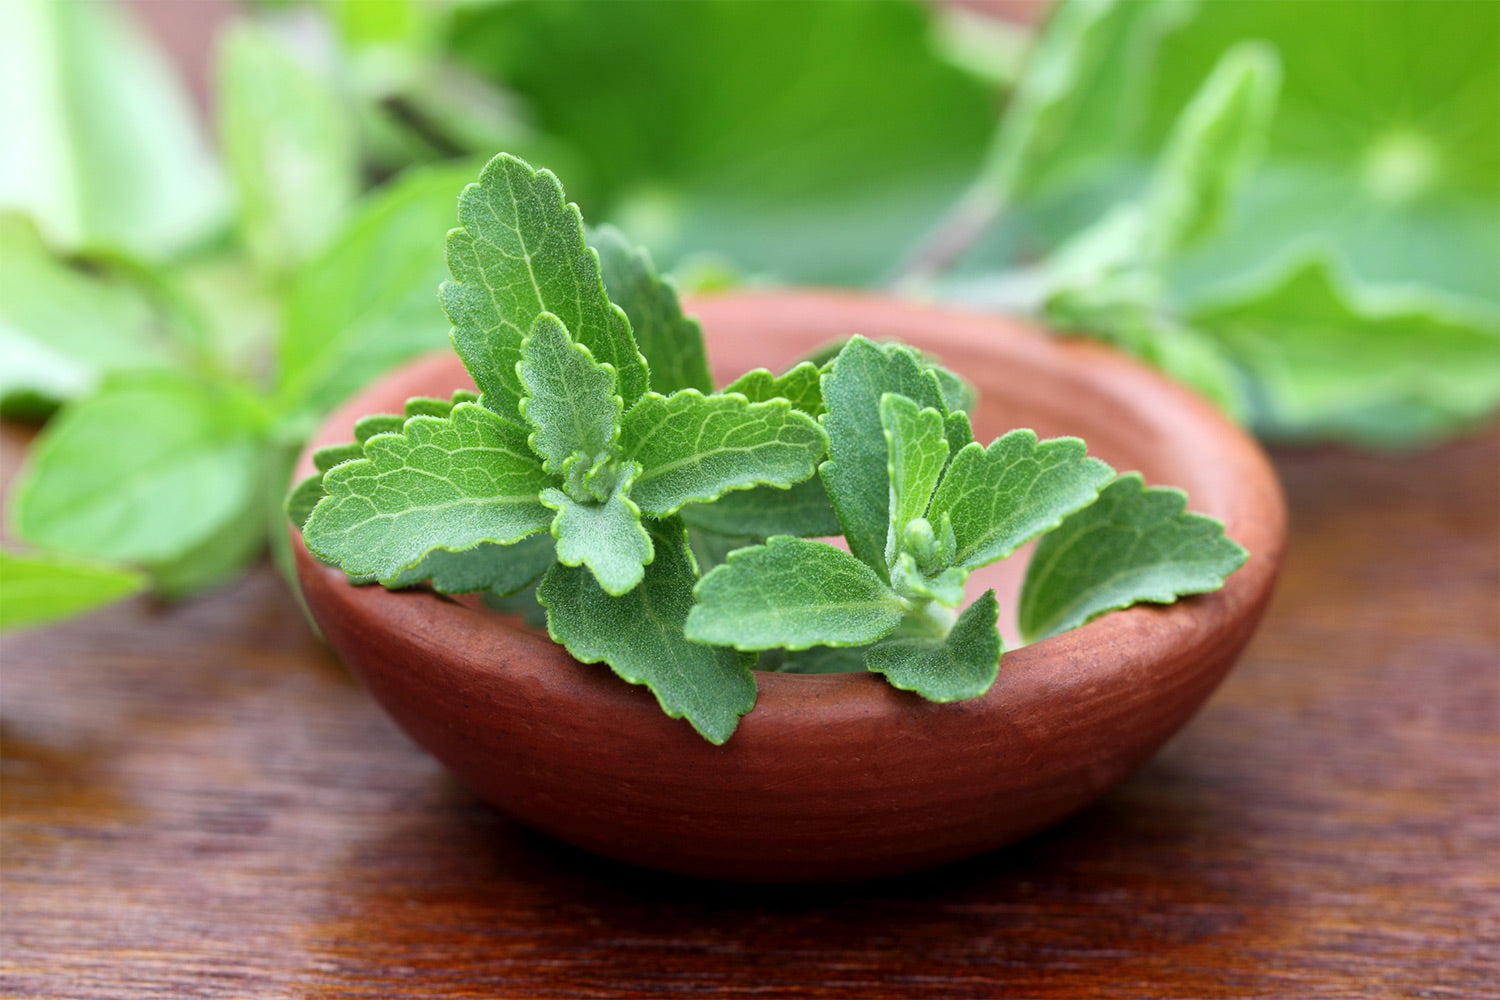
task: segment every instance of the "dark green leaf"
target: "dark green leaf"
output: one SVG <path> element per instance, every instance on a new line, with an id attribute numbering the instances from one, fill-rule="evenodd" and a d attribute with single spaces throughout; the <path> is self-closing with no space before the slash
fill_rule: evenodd
<path id="1" fill-rule="evenodd" d="M 681 517 L 692 527 L 727 535 L 753 535 L 762 538 L 780 534 L 802 537 L 821 537 L 841 535 L 841 527 L 821 481 L 814 476 L 785 489 L 768 486 L 728 493 L 709 503 L 691 504 L 681 509 Z"/>
<path id="2" fill-rule="evenodd" d="M 1097 501 L 1068 517 L 1059 528 L 1043 536 L 1032 557 L 1021 595 L 1019 617 L 1021 632 L 1030 643 L 1081 625 L 1104 612 L 1142 602 L 1169 604 L 1180 596 L 1216 590 L 1248 557 L 1244 549 L 1225 535 L 1222 523 L 1210 517 L 1185 511 L 1186 497 L 1182 491 L 1168 488 L 1145 489 L 1138 473 L 1124 474 L 1100 493 Z"/>
<path id="3" fill-rule="evenodd" d="M 901 638 L 882 642 L 870 648 L 866 654 L 866 665 L 870 671 L 883 674 L 888 682 L 899 689 L 914 691 L 930 701 L 947 702 L 979 697 L 988 691 L 995 679 L 1002 650 L 997 628 L 998 604 L 991 589 L 975 601 L 960 615 L 945 638 Z"/>
<path id="4" fill-rule="evenodd" d="M 649 687 L 668 717 L 684 718 L 709 741 L 720 745 L 733 733 L 739 718 L 755 705 L 755 682 L 750 670 L 753 658 L 729 649 L 688 642 L 682 630 L 693 602 L 694 572 L 680 522 L 670 521 L 651 524 L 655 555 L 640 586 L 621 596 L 609 596 L 587 570 L 559 565 L 550 570 L 538 589 L 538 598 L 547 609 L 549 633 L 582 663 L 605 662 L 624 680 Z"/>
<path id="5" fill-rule="evenodd" d="M 650 389 L 666 396 L 680 389 L 695 388 L 707 393 L 713 390 L 701 330 L 697 321 L 683 315 L 676 289 L 670 279 L 658 276 L 648 252 L 642 247 L 633 247 L 618 230 L 606 225 L 592 231 L 590 243 L 598 253 L 602 275 L 610 300 L 624 311 L 629 320 L 635 340 L 648 365 Z"/>

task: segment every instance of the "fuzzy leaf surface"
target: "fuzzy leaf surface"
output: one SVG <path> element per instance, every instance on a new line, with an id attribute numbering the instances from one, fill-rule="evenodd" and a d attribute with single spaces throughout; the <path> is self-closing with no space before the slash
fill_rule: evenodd
<path id="1" fill-rule="evenodd" d="M 668 717 L 684 718 L 708 741 L 721 745 L 733 732 L 740 716 L 753 709 L 757 689 L 750 668 L 754 658 L 730 649 L 689 642 L 682 631 L 692 605 L 696 576 L 680 522 L 654 522 L 650 528 L 656 556 L 647 567 L 642 584 L 624 595 L 609 595 L 588 570 L 558 564 L 546 574 L 536 596 L 546 608 L 549 634 L 579 660 L 586 663 L 605 661 L 617 675 L 631 683 L 647 685 Z"/>
<path id="2" fill-rule="evenodd" d="M 902 604 L 870 567 L 848 553 L 821 542 L 778 536 L 761 546 L 739 550 L 701 580 L 695 592 L 699 602 L 688 617 L 687 634 L 691 639 L 748 650 L 862 645 L 880 639 L 897 627 L 903 615 Z"/>
<path id="3" fill-rule="evenodd" d="M 707 393 L 713 390 L 701 329 L 697 321 L 683 314 L 677 291 L 671 280 L 658 275 L 647 249 L 631 245 L 617 229 L 606 225 L 591 232 L 591 244 L 598 253 L 602 275 L 609 298 L 625 312 L 641 354 L 648 364 L 651 390 L 668 395 L 680 389 L 695 388 Z"/>
<path id="4" fill-rule="evenodd" d="M 1044 536 L 1034 552 L 1021 593 L 1018 624 L 1029 643 L 1080 626 L 1103 612 L 1145 602 L 1168 604 L 1184 595 L 1214 591 L 1248 558 L 1244 548 L 1224 535 L 1223 523 L 1207 516 L 1185 511 L 1186 495 L 1172 488 L 1145 488 L 1138 473 L 1122 475 L 1102 491 L 1095 502 L 1068 517 L 1060 527 Z"/>
<path id="5" fill-rule="evenodd" d="M 934 408 L 922 408 L 904 396 L 885 394 L 880 403 L 881 422 L 887 444 L 890 512 L 885 558 L 888 567 L 894 565 L 903 529 L 915 519 L 924 516 L 944 468 L 948 453 L 948 443 L 944 435 L 945 426 L 944 415 Z"/>
<path id="6" fill-rule="evenodd" d="M 723 389 L 723 393 L 740 393 L 752 402 L 762 402 L 780 398 L 786 399 L 797 409 L 812 416 L 818 416 L 824 412 L 821 388 L 822 367 L 811 362 L 805 361 L 777 376 L 767 369 L 754 369 L 740 376 Z"/>
<path id="7" fill-rule="evenodd" d="M 533 169 L 523 161 L 502 152 L 485 165 L 477 182 L 465 187 L 459 201 L 459 227 L 448 234 L 447 259 L 452 278 L 441 286 L 440 298 L 453 324 L 452 341 L 491 409 L 511 419 L 518 419 L 522 389 L 516 371 L 522 342 L 540 313 L 551 312 L 596 359 L 615 368 L 619 392 L 628 407 L 647 390 L 647 367 L 637 351 L 625 314 L 608 300 L 595 253 L 585 245 L 581 217 L 576 206 L 566 202 L 561 185 L 549 171 Z"/>
<path id="8" fill-rule="evenodd" d="M 541 492 L 541 502 L 558 513 L 551 523 L 551 532 L 556 541 L 557 560 L 567 566 L 586 566 L 607 593 L 618 596 L 631 590 L 642 580 L 645 565 L 653 561 L 653 545 L 651 535 L 642 523 L 639 509 L 630 497 L 633 469 L 628 469 L 618 479 L 612 492 L 602 503 L 579 503 L 560 489 L 549 488 Z"/>
<path id="9" fill-rule="evenodd" d="M 821 419 L 829 437 L 829 458 L 819 470 L 854 555 L 876 569 L 883 581 L 890 579 L 884 557 L 890 514 L 888 450 L 880 418 L 880 401 L 887 392 L 905 396 L 920 406 L 945 410 L 937 377 L 925 367 L 916 351 L 901 345 L 878 345 L 862 337 L 853 337 L 822 377 L 822 394 L 827 411 Z"/>
<path id="10" fill-rule="evenodd" d="M 1062 522 L 1066 516 L 1092 502 L 1114 473 L 1104 462 L 1087 456 L 1084 442 L 1075 438 L 1057 438 L 1039 442 L 1033 431 L 1017 428 L 986 446 L 971 442 L 954 457 L 931 503 L 931 517 L 950 516 L 957 544 L 954 565 L 974 569 L 1002 558 L 1030 539 Z"/>
<path id="11" fill-rule="evenodd" d="M 143 590 L 147 581 L 142 574 L 125 568 L 78 561 L 58 556 L 32 556 L 0 551 L 0 631 L 43 624 L 70 617 L 125 598 Z"/>
<path id="12" fill-rule="evenodd" d="M 888 682 L 897 688 L 915 692 L 930 701 L 947 702 L 977 697 L 986 693 L 996 678 L 1002 649 L 997 627 L 998 606 L 993 589 L 989 590 L 962 612 L 944 639 L 901 638 L 880 643 L 866 651 L 866 666 L 870 671 L 883 674 Z"/>
<path id="13" fill-rule="evenodd" d="M 839 521 L 820 479 L 813 477 L 786 488 L 767 486 L 728 493 L 709 503 L 695 503 L 682 508 L 681 515 L 690 527 L 726 535 L 753 535 L 762 538 L 778 535 L 805 537 L 833 536 L 842 533 Z"/>
<path id="14" fill-rule="evenodd" d="M 555 475 L 563 475 L 567 461 L 579 452 L 592 460 L 608 452 L 618 432 L 622 403 L 616 392 L 616 377 L 611 367 L 597 363 L 587 348 L 575 342 L 560 320 L 550 313 L 539 314 L 522 346 L 518 372 L 525 394 L 520 404 L 522 414 L 533 429 L 529 439 L 532 449 L 543 458 L 546 469 Z"/>
<path id="15" fill-rule="evenodd" d="M 323 476 L 327 494 L 304 526 L 305 542 L 318 557 L 341 565 L 348 574 L 393 581 L 437 548 L 459 551 L 484 543 L 510 544 L 548 527 L 554 517 L 537 496 L 551 481 L 526 444 L 524 431 L 475 403 L 455 406 L 449 419 L 416 416 L 405 423 L 402 433 L 374 436 L 365 445 L 366 458 L 334 467 Z"/>
<path id="16" fill-rule="evenodd" d="M 666 518 L 689 503 L 710 501 L 728 492 L 765 484 L 785 486 L 811 478 L 827 446 L 827 436 L 813 419 L 781 400 L 753 404 L 738 396 L 705 396 L 695 390 L 684 390 L 667 397 L 650 393 L 624 416 L 620 442 L 621 455 L 643 467 L 630 495 L 646 515 Z"/>

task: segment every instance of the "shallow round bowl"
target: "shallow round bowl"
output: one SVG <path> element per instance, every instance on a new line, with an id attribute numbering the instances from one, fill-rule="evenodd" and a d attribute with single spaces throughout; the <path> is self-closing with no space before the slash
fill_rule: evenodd
<path id="1" fill-rule="evenodd" d="M 508 618 L 430 593 L 349 585 L 342 574 L 315 561 L 295 537 L 298 575 L 312 613 L 337 652 L 402 728 L 479 794 L 537 830 L 613 858 L 692 875 L 755 881 L 841 880 L 900 873 L 970 857 L 1038 831 L 1086 804 L 1136 769 L 1195 712 L 1225 675 L 1253 633 L 1270 596 L 1285 536 L 1285 508 L 1274 472 L 1255 442 L 1198 397 L 1104 346 L 1050 337 L 1014 321 L 873 296 L 823 292 L 776 292 L 708 298 L 691 304 L 704 325 L 715 375 L 722 381 L 754 366 L 780 368 L 831 339 L 853 334 L 906 340 L 972 380 L 981 394 L 973 429 L 982 442 L 1022 425 L 1046 436 L 1076 434 L 1116 469 L 1142 471 L 1148 483 L 1185 488 L 1192 508 L 1219 518 L 1251 556 L 1217 593 L 1105 615 L 1078 629 L 1004 654 L 997 682 L 984 698 L 941 706 L 893 689 L 875 675 L 758 675 L 758 703 L 723 747 L 715 747 L 662 713 L 648 691 L 617 679 L 604 665 L 581 665 L 546 637 Z M 472 383 L 452 356 L 423 360 L 385 378 L 329 418 L 302 459 L 298 475 L 311 473 L 310 448 L 351 439 L 354 420 L 371 412 L 396 412 L 410 395 L 443 395 Z M 977 575 L 972 590 L 994 585 L 1012 606 L 1025 552 Z"/>

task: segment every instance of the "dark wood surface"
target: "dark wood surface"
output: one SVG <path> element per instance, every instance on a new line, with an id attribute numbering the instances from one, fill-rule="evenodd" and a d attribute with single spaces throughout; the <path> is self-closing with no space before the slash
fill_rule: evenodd
<path id="1" fill-rule="evenodd" d="M 715 885 L 669 878 L 596 859 L 529 833 L 458 786 L 393 727 L 308 631 L 284 586 L 268 568 L 213 596 L 172 608 L 141 599 L 64 626 L 5 638 L 3 648 L 3 939 L 0 943 L 0 994 L 10 997 L 1000 996 L 1497 996 L 1500 969 L 1500 439 L 1491 434 L 1420 455 L 1373 457 L 1326 449 L 1277 452 L 1294 519 L 1284 576 L 1266 624 L 1235 672 L 1194 722 L 1131 780 L 1060 826 L 1010 849 L 930 874 L 816 891 Z"/>

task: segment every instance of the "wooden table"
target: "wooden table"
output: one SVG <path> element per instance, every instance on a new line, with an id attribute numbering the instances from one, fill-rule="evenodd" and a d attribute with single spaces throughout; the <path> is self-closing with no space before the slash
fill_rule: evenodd
<path id="1" fill-rule="evenodd" d="M 1492 434 L 1420 455 L 1378 458 L 1325 449 L 1278 453 L 1293 512 L 1293 540 L 1276 604 L 1244 660 L 1204 712 L 1145 769 L 1099 803 L 1032 841 L 953 868 L 897 880 L 816 890 L 731 887 L 668 878 L 595 859 L 531 833 L 477 800 L 402 736 L 309 633 L 280 580 L 263 568 L 227 591 L 177 607 L 139 600 L 67 625 L 6 638 L 3 650 L 3 934 L 0 995 L 22 997 L 998 996 L 1496 996 L 1500 975 L 1500 439 Z"/>

